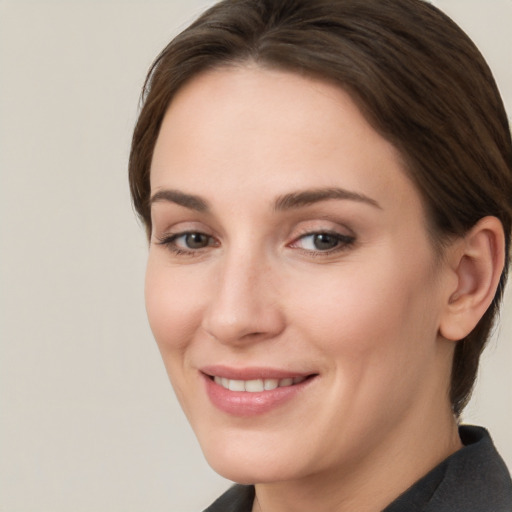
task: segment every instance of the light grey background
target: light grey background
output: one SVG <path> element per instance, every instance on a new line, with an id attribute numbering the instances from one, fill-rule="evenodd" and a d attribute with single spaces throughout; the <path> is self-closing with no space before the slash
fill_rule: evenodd
<path id="1" fill-rule="evenodd" d="M 143 277 L 146 253 L 145 238 L 131 211 L 126 175 L 130 136 L 136 119 L 138 98 L 147 67 L 166 42 L 211 2 L 198 0 L 128 0 L 124 1 L 0 0 L 0 269 L 1 273 L 0 304 L 0 512 L 191 512 L 201 510 L 229 484 L 209 470 L 174 398 L 146 321 L 143 300 Z M 512 297 L 509 290 L 500 328 L 485 357 L 477 391 L 466 415 L 467 420 L 488 426 L 508 464 L 512 465 Z M 437 4 L 456 19 L 478 43 L 494 71 L 510 113 L 512 109 L 512 0 L 438 0 Z"/>

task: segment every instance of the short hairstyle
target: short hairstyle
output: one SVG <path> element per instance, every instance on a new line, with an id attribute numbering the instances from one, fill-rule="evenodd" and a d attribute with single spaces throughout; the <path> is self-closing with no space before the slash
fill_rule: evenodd
<path id="1" fill-rule="evenodd" d="M 150 69 L 143 90 L 141 111 L 134 131 L 129 164 L 130 187 L 135 208 L 150 235 L 150 169 L 153 152 L 165 112 L 177 91 L 190 80 L 206 70 L 253 62 L 265 68 L 279 69 L 325 80 L 336 84 L 349 93 L 373 128 L 396 147 L 404 159 L 407 171 L 422 197 L 434 246 L 440 247 L 452 237 L 462 236 L 484 216 L 496 216 L 503 225 L 506 241 L 506 262 L 494 300 L 473 331 L 456 345 L 452 370 L 450 398 L 454 412 L 458 417 L 468 401 L 475 381 L 480 355 L 486 343 L 503 294 L 509 263 L 512 214 L 512 145 L 508 120 L 493 76 L 480 52 L 464 32 L 449 17 L 423 0 L 223 0 L 212 7 L 173 40 L 159 55 Z"/>

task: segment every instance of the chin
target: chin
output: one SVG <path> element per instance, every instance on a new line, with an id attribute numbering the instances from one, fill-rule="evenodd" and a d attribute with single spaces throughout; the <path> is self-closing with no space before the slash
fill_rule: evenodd
<path id="1" fill-rule="evenodd" d="M 222 435 L 205 442 L 199 438 L 202 449 L 207 461 L 214 471 L 225 478 L 241 484 L 267 483 L 291 480 L 303 477 L 306 473 L 311 471 L 313 461 L 307 461 L 307 452 L 302 452 L 302 457 L 298 457 L 297 448 L 301 443 L 290 443 L 290 439 L 277 439 L 281 436 L 266 436 L 259 432 L 244 435 L 226 434 L 223 442 Z"/>
<path id="2" fill-rule="evenodd" d="M 273 461 L 267 461 L 255 460 L 241 456 L 236 458 L 228 456 L 219 457 L 207 457 L 207 461 L 215 472 L 227 479 L 240 484 L 270 483 L 291 480 L 298 476 L 291 471 L 290 464 L 283 464 L 287 466 L 287 470 L 283 471 L 280 464 L 274 465 Z"/>

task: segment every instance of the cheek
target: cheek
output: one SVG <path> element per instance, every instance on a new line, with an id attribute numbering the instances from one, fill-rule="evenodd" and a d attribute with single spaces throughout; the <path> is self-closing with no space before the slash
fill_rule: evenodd
<path id="1" fill-rule="evenodd" d="M 397 273 L 391 265 L 387 270 L 382 264 L 378 273 L 358 272 L 351 268 L 351 272 L 339 272 L 336 278 L 315 279 L 314 284 L 303 283 L 303 300 L 300 306 L 296 297 L 296 327 L 298 336 L 305 336 L 312 346 L 329 360 L 329 384 L 322 415 L 327 418 L 336 417 L 330 424 L 335 425 L 345 420 L 339 418 L 351 417 L 357 429 L 369 428 L 368 435 L 378 435 L 372 429 L 386 424 L 405 414 L 430 378 L 436 355 L 436 315 L 430 291 L 428 274 L 420 269 L 410 271 L 402 266 Z"/>
<path id="2" fill-rule="evenodd" d="M 310 334 L 326 351 L 354 360 L 377 354 L 380 358 L 387 352 L 396 352 L 399 356 L 410 351 L 416 352 L 415 341 L 420 337 L 433 343 L 436 338 L 437 315 L 435 309 L 435 294 L 430 273 L 426 266 L 411 264 L 396 265 L 393 258 L 374 258 L 380 265 L 359 265 L 348 265 L 312 278 L 304 278 L 300 286 L 302 293 L 288 293 L 295 304 L 296 318 L 301 330 Z"/>
<path id="3" fill-rule="evenodd" d="M 151 329 L 161 352 L 164 353 L 183 350 L 189 343 L 193 333 L 201 321 L 202 303 L 204 296 L 200 287 L 200 283 L 193 276 L 192 270 L 188 276 L 158 261 L 150 255 L 146 271 L 145 290 L 145 299 L 148 318 Z"/>
<path id="4" fill-rule="evenodd" d="M 148 320 L 174 391 L 186 415 L 190 416 L 186 398 L 190 395 L 190 387 L 186 385 L 187 355 L 202 318 L 202 304 L 205 294 L 200 287 L 201 283 L 191 279 L 191 274 L 186 275 L 154 257 L 150 254 L 146 271 L 145 290 L 145 298 Z"/>

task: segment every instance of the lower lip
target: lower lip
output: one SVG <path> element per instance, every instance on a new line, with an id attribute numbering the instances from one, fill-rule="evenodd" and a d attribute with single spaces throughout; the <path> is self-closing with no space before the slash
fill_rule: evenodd
<path id="1" fill-rule="evenodd" d="M 300 383 L 290 386 L 279 387 L 274 389 L 260 392 L 239 392 L 231 391 L 216 383 L 209 377 L 204 375 L 207 393 L 213 405 L 222 411 L 231 415 L 243 417 L 247 417 L 259 415 L 266 413 L 277 408 L 290 400 L 310 384 L 314 377 L 309 378 Z"/>

